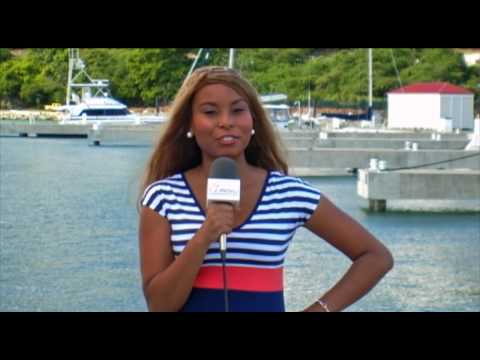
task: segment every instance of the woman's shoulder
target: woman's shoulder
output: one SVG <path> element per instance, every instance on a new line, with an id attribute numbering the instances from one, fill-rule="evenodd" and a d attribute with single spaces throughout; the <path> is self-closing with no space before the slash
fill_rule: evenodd
<path id="1" fill-rule="evenodd" d="M 306 181 L 299 177 L 291 175 L 285 174 L 282 172 L 278 171 L 274 170 L 276 171 L 270 171 L 270 178 L 271 182 L 281 182 L 302 183 L 307 183 Z"/>
<path id="2" fill-rule="evenodd" d="M 178 173 L 173 175 L 172 175 L 162 179 L 157 180 L 147 186 L 145 190 L 142 198 L 145 199 L 151 198 L 160 194 L 171 193 L 175 193 L 184 191 L 187 189 L 182 173 Z"/>
<path id="3" fill-rule="evenodd" d="M 289 187 L 298 189 L 300 188 L 311 191 L 320 193 L 318 189 L 308 181 L 301 178 L 297 176 L 289 175 L 283 173 L 279 171 L 271 171 L 270 174 L 269 185 L 275 188 L 284 189 Z"/>

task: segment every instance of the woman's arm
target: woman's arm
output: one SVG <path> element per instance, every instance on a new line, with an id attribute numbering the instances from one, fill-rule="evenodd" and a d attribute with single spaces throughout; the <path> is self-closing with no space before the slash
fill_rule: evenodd
<path id="1" fill-rule="evenodd" d="M 322 301 L 327 304 L 330 311 L 341 311 L 359 299 L 375 286 L 378 281 L 393 267 L 393 257 L 388 249 L 362 226 L 348 215 L 336 207 L 329 199 L 322 195 L 321 201 L 305 226 L 311 231 L 324 239 L 351 259 L 353 263 L 343 277 L 322 297 Z M 320 304 L 314 303 L 304 311 L 326 311 Z"/>
<path id="2" fill-rule="evenodd" d="M 197 241 L 191 240 L 177 259 L 173 255 L 170 242 L 170 226 L 167 220 L 149 208 L 142 208 L 140 216 L 139 236 L 140 244 L 140 259 L 144 294 L 150 311 L 177 311 L 182 307 L 191 291 L 195 278 L 203 260 L 208 247 Z"/>
<path id="3" fill-rule="evenodd" d="M 170 226 L 167 220 L 154 211 L 148 208 L 141 208 L 139 230 L 140 252 L 140 259 L 144 294 L 150 311 L 179 311 L 187 300 L 210 244 L 218 239 L 221 233 L 230 233 L 233 226 L 234 210 L 232 206 L 228 204 L 213 203 L 208 206 L 206 220 L 191 240 L 187 244 L 179 256 L 175 259 L 172 252 L 170 238 Z"/>

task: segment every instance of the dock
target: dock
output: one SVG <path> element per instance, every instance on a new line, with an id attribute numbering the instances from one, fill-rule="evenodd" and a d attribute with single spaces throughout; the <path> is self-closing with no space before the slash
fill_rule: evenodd
<path id="1" fill-rule="evenodd" d="M 331 148 L 316 148 L 312 149 L 304 148 L 290 148 L 287 150 L 288 162 L 292 167 L 311 169 L 328 169 L 332 172 L 352 171 L 355 172 L 359 169 L 364 169 L 369 167 L 370 159 L 378 159 L 382 161 L 386 161 L 387 168 L 392 169 L 411 167 L 424 166 L 431 169 L 449 169 L 464 168 L 480 170 L 480 152 L 475 151 L 455 150 L 422 150 L 372 149 L 346 148 L 339 149 Z M 316 176 L 313 172 L 310 176 Z"/>
<path id="2" fill-rule="evenodd" d="M 66 124 L 51 122 L 8 122 L 0 121 L 0 136 L 36 137 L 63 138 L 83 138 L 88 139 L 88 144 L 97 146 L 104 145 L 135 145 L 152 146 L 161 133 L 163 124 L 103 124 L 99 126 L 94 124 Z"/>
<path id="3" fill-rule="evenodd" d="M 416 166 L 425 166 L 431 169 L 448 169 L 465 168 L 480 170 L 480 156 L 474 156 L 479 152 L 462 150 L 469 141 L 469 134 L 463 133 L 456 134 L 452 133 L 438 134 L 431 132 L 322 132 L 310 129 L 298 129 L 294 130 L 279 130 L 280 139 L 286 148 L 287 160 L 293 175 L 302 176 L 352 176 L 360 169 L 368 168 L 371 158 L 386 161 L 388 170 Z M 81 124 L 75 125 L 44 121 L 33 123 L 0 121 L 0 136 L 86 138 L 88 145 L 103 146 L 101 145 L 153 146 L 162 132 L 165 124 L 104 124 L 97 126 L 90 124 Z M 406 143 L 418 144 L 414 147 L 406 148 Z"/>
<path id="4" fill-rule="evenodd" d="M 283 144 L 288 148 L 294 147 L 315 149 L 313 148 L 339 148 L 382 149 L 430 149 L 428 150 L 440 149 L 457 150 L 464 149 L 470 141 L 471 134 L 463 133 L 450 133 L 422 132 L 334 132 L 299 132 L 282 131 L 281 136 Z"/>
<path id="5" fill-rule="evenodd" d="M 12 122 L 0 121 L 0 135 L 5 136 L 34 137 L 70 138 L 88 138 L 88 132 L 92 125 L 90 124 L 84 124 L 74 125 L 70 124 L 66 125 L 53 122 L 34 122 L 30 123 L 26 122 Z"/>
<path id="6" fill-rule="evenodd" d="M 164 124 L 144 124 L 140 126 L 134 124 L 124 125 L 114 124 L 116 125 L 94 126 L 88 129 L 88 134 L 89 144 L 97 146 L 104 145 L 119 145 L 154 146 L 162 133 L 163 127 Z"/>
<path id="7" fill-rule="evenodd" d="M 357 192 L 359 196 L 369 201 L 369 210 L 375 212 L 385 212 L 387 208 L 387 200 L 476 200 L 480 201 L 480 170 L 458 169 L 447 170 L 425 169 L 419 169 L 392 171 L 383 171 L 367 169 L 362 169 L 358 171 Z"/>

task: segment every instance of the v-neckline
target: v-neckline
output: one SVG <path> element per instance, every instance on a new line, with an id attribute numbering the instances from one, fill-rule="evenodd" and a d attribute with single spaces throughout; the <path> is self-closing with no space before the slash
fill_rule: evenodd
<path id="1" fill-rule="evenodd" d="M 271 174 L 270 170 L 267 170 L 267 174 L 263 183 L 261 192 L 256 201 L 255 205 L 250 213 L 242 223 L 233 229 L 233 231 L 238 230 L 243 226 L 248 223 L 253 216 L 257 211 L 257 210 L 260 205 L 262 199 L 263 199 L 265 191 L 267 187 Z M 181 176 L 189 192 L 193 199 L 195 204 L 198 208 L 205 219 L 206 219 L 206 212 L 200 204 L 186 177 L 185 172 L 181 172 Z"/>

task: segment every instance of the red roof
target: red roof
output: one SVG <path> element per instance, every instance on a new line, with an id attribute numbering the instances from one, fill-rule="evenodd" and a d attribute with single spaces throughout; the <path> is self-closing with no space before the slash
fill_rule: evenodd
<path id="1" fill-rule="evenodd" d="M 431 82 L 427 83 L 418 83 L 405 86 L 388 92 L 396 94 L 399 93 L 430 93 L 453 94 L 472 94 L 472 92 L 464 88 L 445 82 Z"/>

